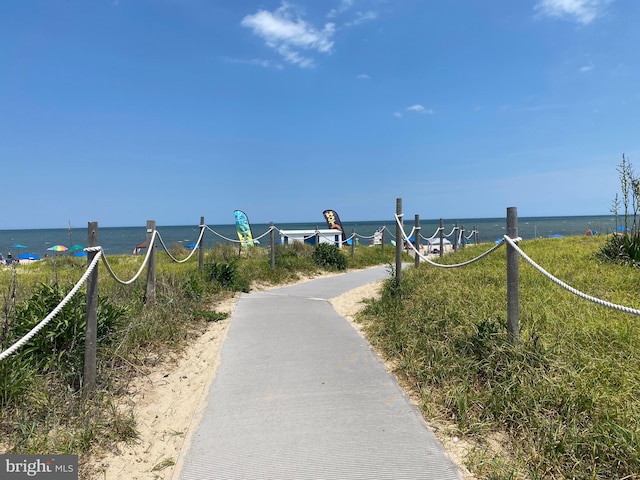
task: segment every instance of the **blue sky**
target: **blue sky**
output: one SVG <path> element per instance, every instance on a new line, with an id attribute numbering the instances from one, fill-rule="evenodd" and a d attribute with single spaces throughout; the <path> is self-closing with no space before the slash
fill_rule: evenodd
<path id="1" fill-rule="evenodd" d="M 619 185 L 616 169 L 624 152 L 632 164 L 640 164 L 640 3 L 636 0 L 331 0 L 316 1 L 112 0 L 4 0 L 0 1 L 0 164 L 2 168 L 0 229 L 81 226 L 96 220 L 103 226 L 143 225 L 148 218 L 160 225 L 197 224 L 201 215 L 208 224 L 234 223 L 233 209 L 244 210 L 252 222 L 321 222 L 323 209 L 335 209 L 345 221 L 392 219 L 397 198 L 402 198 L 405 215 L 449 219 L 505 216 L 507 206 L 516 206 L 520 216 L 608 214 Z"/>

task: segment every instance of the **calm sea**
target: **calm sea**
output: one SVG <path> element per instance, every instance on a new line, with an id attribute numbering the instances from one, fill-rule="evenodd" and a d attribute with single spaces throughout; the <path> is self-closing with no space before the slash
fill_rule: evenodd
<path id="1" fill-rule="evenodd" d="M 87 230 L 75 227 L 71 231 L 67 228 L 51 229 L 0 230 L 0 253 L 5 255 L 10 252 L 15 256 L 26 253 L 32 253 L 41 257 L 54 254 L 49 248 L 56 245 L 87 245 Z M 616 229 L 615 216 L 529 217 L 518 218 L 519 236 L 525 239 L 555 235 L 570 236 L 584 235 L 587 230 L 595 230 L 600 233 L 611 233 Z M 132 253 L 134 247 L 146 239 L 146 226 L 139 227 L 98 227 L 98 243 L 103 247 L 106 254 L 123 254 Z M 479 218 L 472 219 L 444 220 L 445 234 L 449 234 L 457 221 L 458 227 L 464 227 L 467 236 L 474 227 L 479 231 L 480 242 L 492 242 L 506 234 L 506 218 Z M 198 225 L 182 226 L 163 226 L 157 225 L 157 229 L 166 245 L 172 248 L 176 243 L 185 245 L 197 240 L 199 232 Z M 355 229 L 356 234 L 363 237 L 370 237 L 380 226 L 385 226 L 395 236 L 395 224 L 393 220 L 343 222 L 343 227 L 349 236 Z M 208 230 L 204 234 L 204 248 L 211 248 L 217 243 L 229 243 L 224 237 L 237 240 L 235 225 L 208 225 L 216 234 Z M 326 222 L 322 222 L 274 224 L 281 230 L 326 228 Z M 435 233 L 439 224 L 439 219 L 421 220 L 421 235 L 428 238 Z M 253 238 L 259 237 L 268 231 L 269 224 L 251 224 Z M 405 217 L 405 232 L 410 233 L 414 223 L 414 217 Z M 268 236 L 261 240 L 261 245 L 268 245 Z M 362 238 L 359 243 L 368 244 L 370 240 Z M 13 247 L 21 244 L 25 247 Z M 388 235 L 386 241 L 392 240 Z"/>

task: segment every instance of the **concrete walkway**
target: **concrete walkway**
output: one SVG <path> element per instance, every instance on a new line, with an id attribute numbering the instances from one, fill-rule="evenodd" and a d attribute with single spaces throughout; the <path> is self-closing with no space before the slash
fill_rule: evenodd
<path id="1" fill-rule="evenodd" d="M 385 266 L 308 281 L 297 285 L 241 295 L 231 319 L 216 376 L 211 385 L 202 419 L 178 463 L 174 477 L 183 480 L 243 479 L 303 480 L 334 479 L 433 479 L 442 480 L 463 478 L 421 417 L 367 342 L 347 321 L 336 312 L 327 300 L 357 287 L 388 277 Z"/>

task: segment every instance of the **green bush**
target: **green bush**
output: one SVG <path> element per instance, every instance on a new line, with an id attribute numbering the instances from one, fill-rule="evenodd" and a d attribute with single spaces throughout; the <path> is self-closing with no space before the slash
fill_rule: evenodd
<path id="1" fill-rule="evenodd" d="M 636 266 L 640 266 L 640 232 L 633 232 L 635 233 L 614 234 L 609 237 L 599 252 L 599 256 L 605 259 L 627 265 Z"/>
<path id="2" fill-rule="evenodd" d="M 343 255 L 338 247 L 332 244 L 325 243 L 321 243 L 315 247 L 313 254 L 313 259 L 316 264 L 321 267 L 330 269 L 345 270 L 347 267 L 347 258 Z"/>
<path id="3" fill-rule="evenodd" d="M 210 281 L 217 282 L 222 288 L 233 291 L 237 291 L 248 292 L 250 289 L 250 281 L 240 273 L 239 267 L 237 259 L 232 259 L 227 262 L 213 262 L 205 264 L 204 267 L 205 274 Z"/>
<path id="4" fill-rule="evenodd" d="M 86 294 L 78 291 L 46 326 L 29 340 L 21 350 L 21 358 L 42 372 L 55 372 L 64 377 L 67 383 L 78 388 L 83 368 L 84 348 L 86 328 Z M 15 320 L 5 341 L 7 347 L 22 338 L 51 312 L 63 299 L 65 295 L 59 284 L 50 285 L 40 284 L 29 299 L 16 307 Z M 97 311 L 97 336 L 99 345 L 108 345 L 112 339 L 111 333 L 115 330 L 118 322 L 125 314 L 125 308 L 114 306 L 103 297 L 99 297 Z"/>

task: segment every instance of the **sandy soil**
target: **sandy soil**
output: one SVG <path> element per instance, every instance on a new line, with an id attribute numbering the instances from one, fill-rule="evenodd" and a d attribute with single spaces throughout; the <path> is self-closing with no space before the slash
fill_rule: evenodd
<path id="1" fill-rule="evenodd" d="M 188 349 L 178 361 L 159 366 L 151 373 L 132 382 L 129 394 L 122 402 L 122 408 L 134 409 L 139 436 L 135 443 L 118 445 L 114 452 L 91 460 L 89 467 L 92 472 L 87 478 L 91 480 L 129 480 L 168 479 L 177 478 L 180 467 L 177 463 L 181 451 L 189 441 L 189 436 L 196 428 L 203 410 L 205 397 L 218 365 L 220 349 L 225 337 L 229 320 L 213 323 L 205 334 Z M 335 298 L 331 302 L 337 312 L 348 319 L 356 329 L 360 330 L 359 325 L 353 322 L 353 318 L 364 305 L 361 300 L 377 296 L 381 282 L 360 287 Z M 438 425 L 434 430 L 455 462 L 461 465 L 467 447 L 454 436 L 447 434 L 451 430 Z M 215 310 L 233 312 L 237 296 Z"/>

